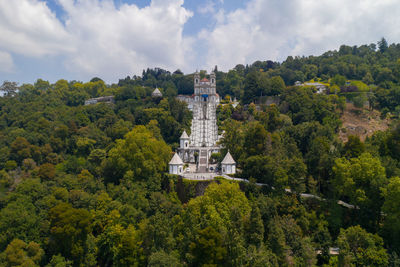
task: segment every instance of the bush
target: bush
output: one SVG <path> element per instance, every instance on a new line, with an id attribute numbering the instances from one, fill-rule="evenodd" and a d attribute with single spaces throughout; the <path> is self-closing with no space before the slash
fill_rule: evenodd
<path id="1" fill-rule="evenodd" d="M 18 166 L 16 161 L 12 160 L 8 160 L 10 161 L 7 161 L 5 165 L 5 169 L 8 171 L 15 170 L 17 167 Z"/>

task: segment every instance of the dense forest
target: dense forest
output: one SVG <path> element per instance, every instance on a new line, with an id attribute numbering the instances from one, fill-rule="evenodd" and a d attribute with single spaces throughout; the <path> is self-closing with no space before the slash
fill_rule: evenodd
<path id="1" fill-rule="evenodd" d="M 217 91 L 222 99 L 217 111 L 219 129 L 223 134 L 221 154 L 213 155 L 216 161 L 221 161 L 228 149 L 237 162 L 238 176 L 250 182 L 237 182 L 219 178 L 213 181 L 189 181 L 167 173 L 167 165 L 183 131 L 189 132 L 192 116 L 185 103 L 176 99 L 177 94 L 193 94 L 193 74 L 185 74 L 178 70 L 171 72 L 159 68 L 144 70 L 141 76 L 127 77 L 110 86 L 97 77 L 88 82 L 59 80 L 53 84 L 41 79 L 32 84 L 3 83 L 0 89 L 7 93 L 0 100 L 0 266 L 338 266 L 400 266 L 400 127 L 398 121 L 400 114 L 400 44 L 389 44 L 383 38 L 379 43 L 352 47 L 343 45 L 336 51 L 329 51 L 320 56 L 289 57 L 283 62 L 257 61 L 250 65 L 239 65 L 225 73 L 214 68 L 217 78 Z M 338 136 L 343 131 L 341 116 L 349 103 L 356 116 L 376 111 L 389 122 L 389 129 L 372 133 L 364 139 L 350 134 L 345 142 Z M 115 96 L 115 103 L 84 104 L 86 99 L 110 95 Z M 155 98 L 150 95 L 157 86 L 163 92 L 163 98 Z M 325 93 L 318 93 L 313 84 L 318 83 L 327 86 Z M 238 99 L 239 105 L 233 105 L 232 99 Z"/>

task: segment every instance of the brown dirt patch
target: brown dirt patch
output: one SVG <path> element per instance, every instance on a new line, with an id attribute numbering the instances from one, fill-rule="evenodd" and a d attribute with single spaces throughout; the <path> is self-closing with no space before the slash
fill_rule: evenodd
<path id="1" fill-rule="evenodd" d="M 339 131 L 339 137 L 343 142 L 347 142 L 349 135 L 359 136 L 363 142 L 367 136 L 371 136 L 374 132 L 379 131 L 384 131 L 389 128 L 389 120 L 380 118 L 381 113 L 376 110 L 371 110 L 363 108 L 355 108 L 352 103 L 346 103 L 346 107 L 342 116 L 341 119 L 343 123 L 341 128 Z"/>

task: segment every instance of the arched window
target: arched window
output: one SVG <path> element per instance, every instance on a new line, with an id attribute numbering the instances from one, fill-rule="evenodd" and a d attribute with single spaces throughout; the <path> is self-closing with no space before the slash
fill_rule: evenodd
<path id="1" fill-rule="evenodd" d="M 197 84 L 199 82 L 198 79 L 195 79 L 195 83 Z"/>
<path id="2" fill-rule="evenodd" d="M 212 78 L 211 83 L 214 83 L 214 79 L 213 80 Z"/>

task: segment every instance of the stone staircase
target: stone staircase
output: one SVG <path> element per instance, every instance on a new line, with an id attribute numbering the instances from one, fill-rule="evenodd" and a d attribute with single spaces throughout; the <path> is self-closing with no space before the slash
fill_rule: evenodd
<path id="1" fill-rule="evenodd" d="M 199 157 L 198 172 L 203 173 L 207 172 L 208 162 L 208 154 L 206 149 L 202 149 L 201 151 L 200 149 Z"/>

